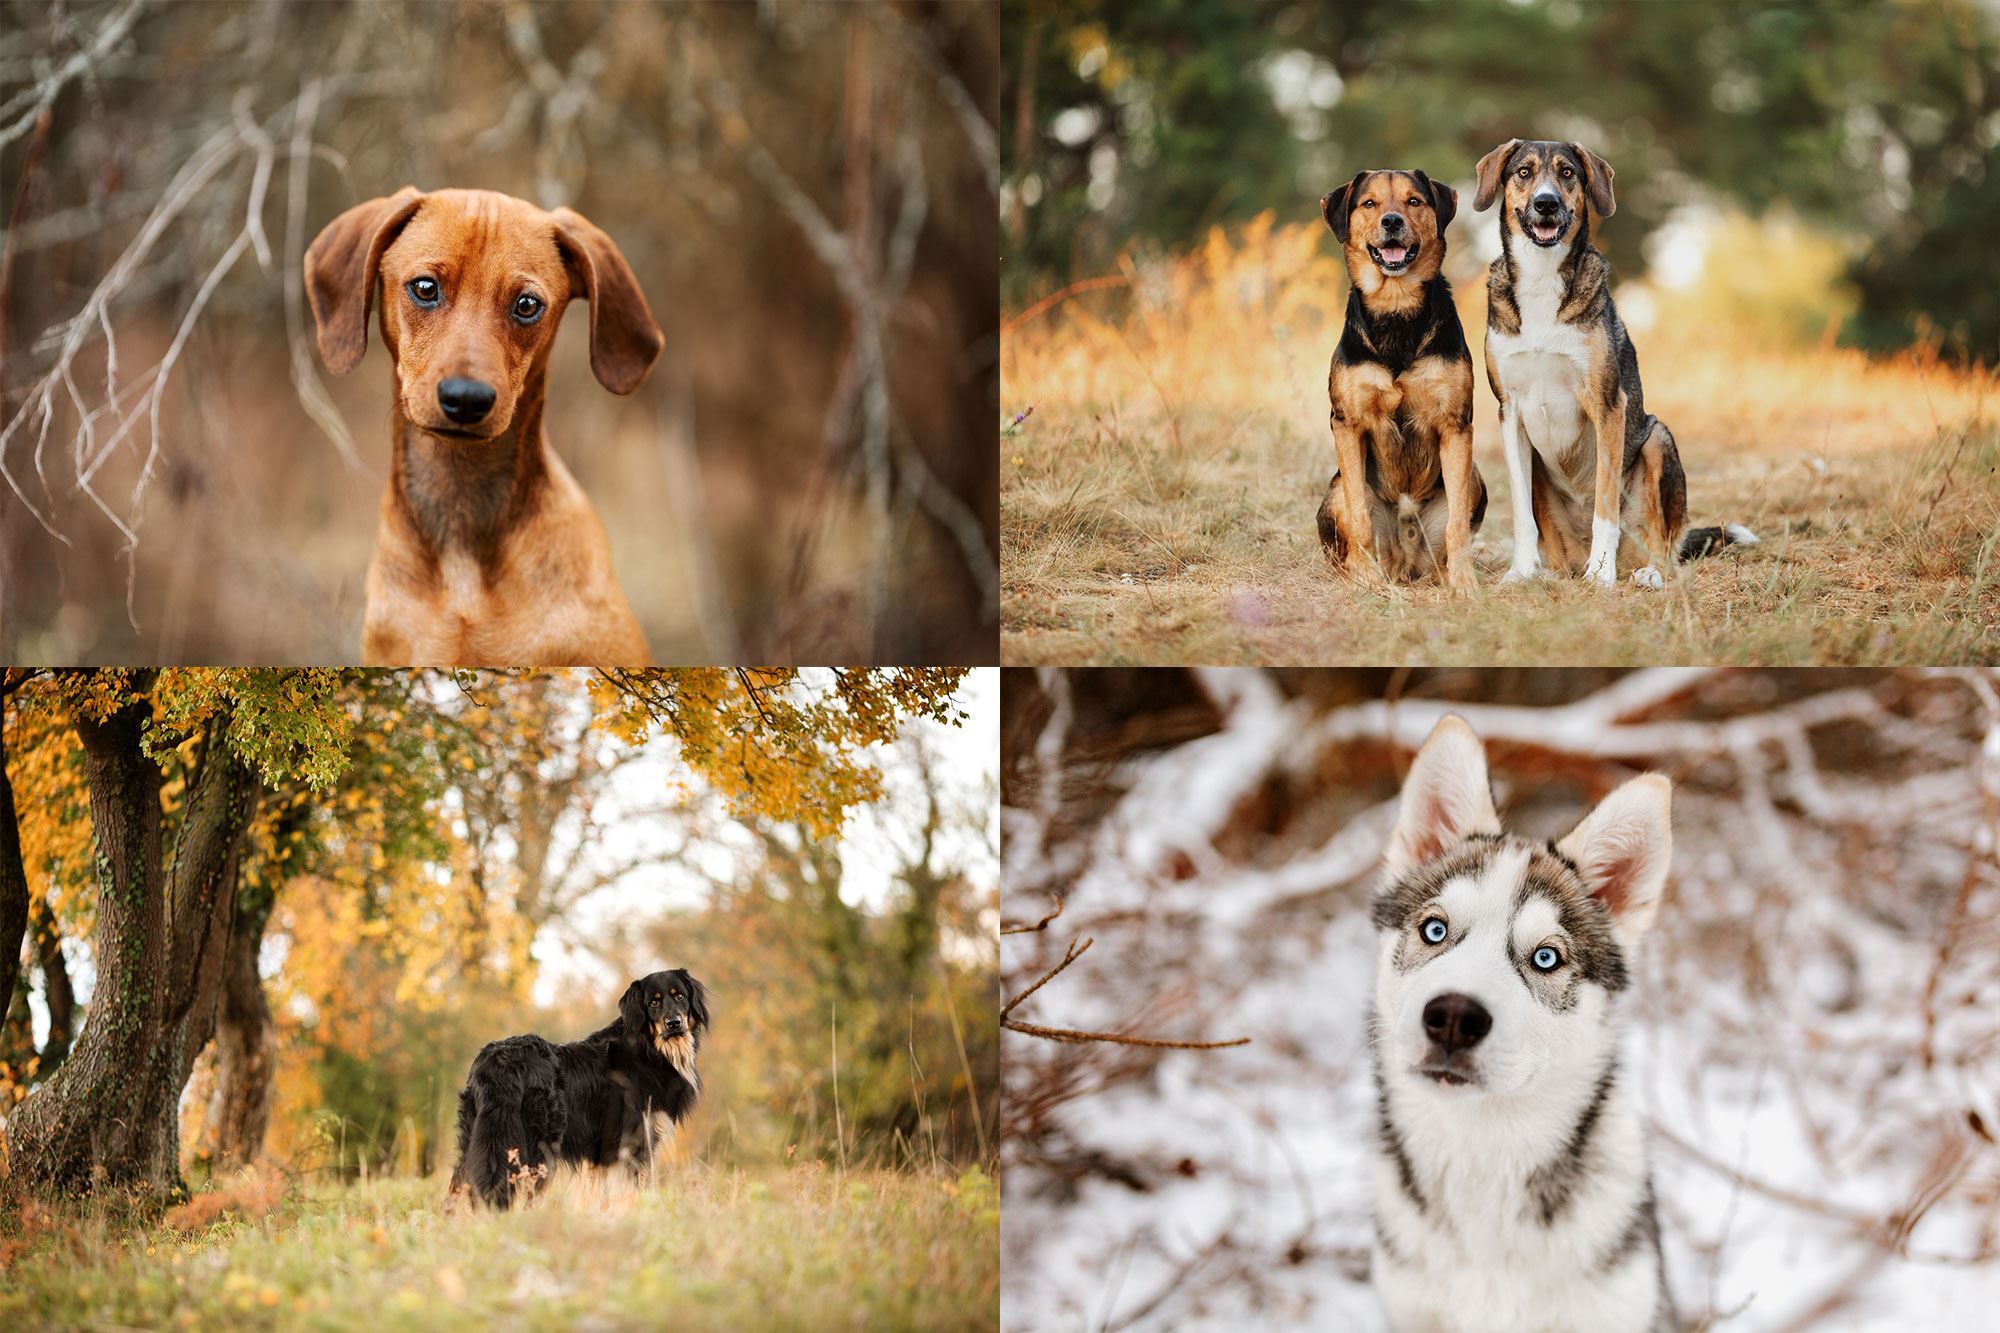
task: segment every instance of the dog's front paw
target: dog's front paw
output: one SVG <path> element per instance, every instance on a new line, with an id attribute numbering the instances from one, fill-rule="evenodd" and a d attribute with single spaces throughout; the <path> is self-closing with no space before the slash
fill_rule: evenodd
<path id="1" fill-rule="evenodd" d="M 1631 580 L 1635 586 L 1646 589 L 1657 590 L 1664 588 L 1664 577 L 1661 571 L 1652 565 L 1648 565 L 1635 570 L 1631 575 Z"/>
<path id="2" fill-rule="evenodd" d="M 1447 562 L 1444 581 L 1448 589 L 1455 594 L 1470 594 L 1476 590 L 1476 582 L 1469 557 L 1462 555 Z"/>
<path id="3" fill-rule="evenodd" d="M 1542 580 L 1548 577 L 1548 571 L 1544 566 L 1538 562 L 1526 565 L 1516 565 L 1511 567 L 1501 580 L 1503 584 L 1512 584 Z"/>
<path id="4" fill-rule="evenodd" d="M 1593 581 L 1601 587 L 1611 588 L 1616 586 L 1616 559 L 1614 554 L 1592 558 L 1585 567 L 1584 576 L 1587 580 Z"/>

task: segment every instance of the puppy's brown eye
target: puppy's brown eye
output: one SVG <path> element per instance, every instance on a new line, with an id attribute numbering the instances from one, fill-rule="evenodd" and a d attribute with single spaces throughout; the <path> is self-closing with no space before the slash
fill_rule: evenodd
<path id="1" fill-rule="evenodd" d="M 1518 177 L 1523 180 L 1529 179 L 1532 175 L 1532 169 L 1524 166 L 1517 173 Z"/>
<path id="2" fill-rule="evenodd" d="M 528 293 L 523 293 L 514 302 L 511 312 L 514 319 L 523 324 L 532 324 L 539 318 L 545 307 L 540 298 Z"/>
<path id="3" fill-rule="evenodd" d="M 406 288 L 414 301 L 419 305 L 427 308 L 436 306 L 441 298 L 441 289 L 436 280 L 428 277 L 420 277 L 410 281 Z"/>
<path id="4" fill-rule="evenodd" d="M 1376 201 L 1371 199 L 1362 201 L 1361 207 L 1368 209 L 1372 209 L 1376 207 Z"/>
<path id="5" fill-rule="evenodd" d="M 1416 197 L 1412 197 L 1407 201 L 1410 208 L 1418 208 L 1423 206 L 1423 201 Z"/>
<path id="6" fill-rule="evenodd" d="M 1560 169 L 1559 174 L 1561 178 L 1567 180 L 1572 178 L 1574 174 L 1573 170 L 1566 165 Z"/>

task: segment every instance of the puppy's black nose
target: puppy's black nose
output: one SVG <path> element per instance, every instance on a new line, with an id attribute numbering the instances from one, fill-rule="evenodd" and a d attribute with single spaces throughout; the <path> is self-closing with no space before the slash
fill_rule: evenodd
<path id="1" fill-rule="evenodd" d="M 1553 216 L 1559 211 L 1561 203 L 1559 196 L 1553 193 L 1546 192 L 1535 195 L 1532 201 L 1532 208 L 1539 215 L 1545 217 Z"/>
<path id="2" fill-rule="evenodd" d="M 1457 993 L 1447 993 L 1434 998 L 1425 1005 L 1422 1016 L 1426 1034 L 1448 1055 L 1469 1049 L 1479 1043 L 1491 1030 L 1492 1018 L 1489 1011 L 1472 997 Z"/>
<path id="3" fill-rule="evenodd" d="M 463 425 L 475 424 L 487 416 L 496 401 L 496 392 L 492 386 L 479 381 L 461 378 L 447 378 L 439 384 L 437 394 L 440 408 L 450 421 Z"/>
<path id="4" fill-rule="evenodd" d="M 1387 233 L 1400 233 L 1405 225 L 1404 215 L 1392 212 L 1384 215 L 1381 221 L 1382 230 Z"/>

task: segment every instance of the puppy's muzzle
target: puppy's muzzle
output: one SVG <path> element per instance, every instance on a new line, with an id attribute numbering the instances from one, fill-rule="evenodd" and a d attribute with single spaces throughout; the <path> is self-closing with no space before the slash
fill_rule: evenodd
<path id="1" fill-rule="evenodd" d="M 455 377 L 444 379 L 439 385 L 437 391 L 438 404 L 445 417 L 456 425 L 471 426 L 483 421 L 490 412 L 497 398 L 496 390 L 491 385 L 475 380 Z"/>

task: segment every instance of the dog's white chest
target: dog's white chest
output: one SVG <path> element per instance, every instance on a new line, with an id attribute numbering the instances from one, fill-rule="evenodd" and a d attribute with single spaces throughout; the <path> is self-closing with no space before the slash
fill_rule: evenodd
<path id="1" fill-rule="evenodd" d="M 1491 362 L 1532 446 L 1566 475 L 1566 464 L 1584 438 L 1587 421 L 1581 410 L 1581 397 L 1589 365 L 1589 345 L 1583 331 L 1559 319 L 1562 285 L 1557 269 L 1560 254 L 1538 250 L 1518 258 L 1515 291 L 1520 331 L 1511 334 L 1488 326 Z"/>

